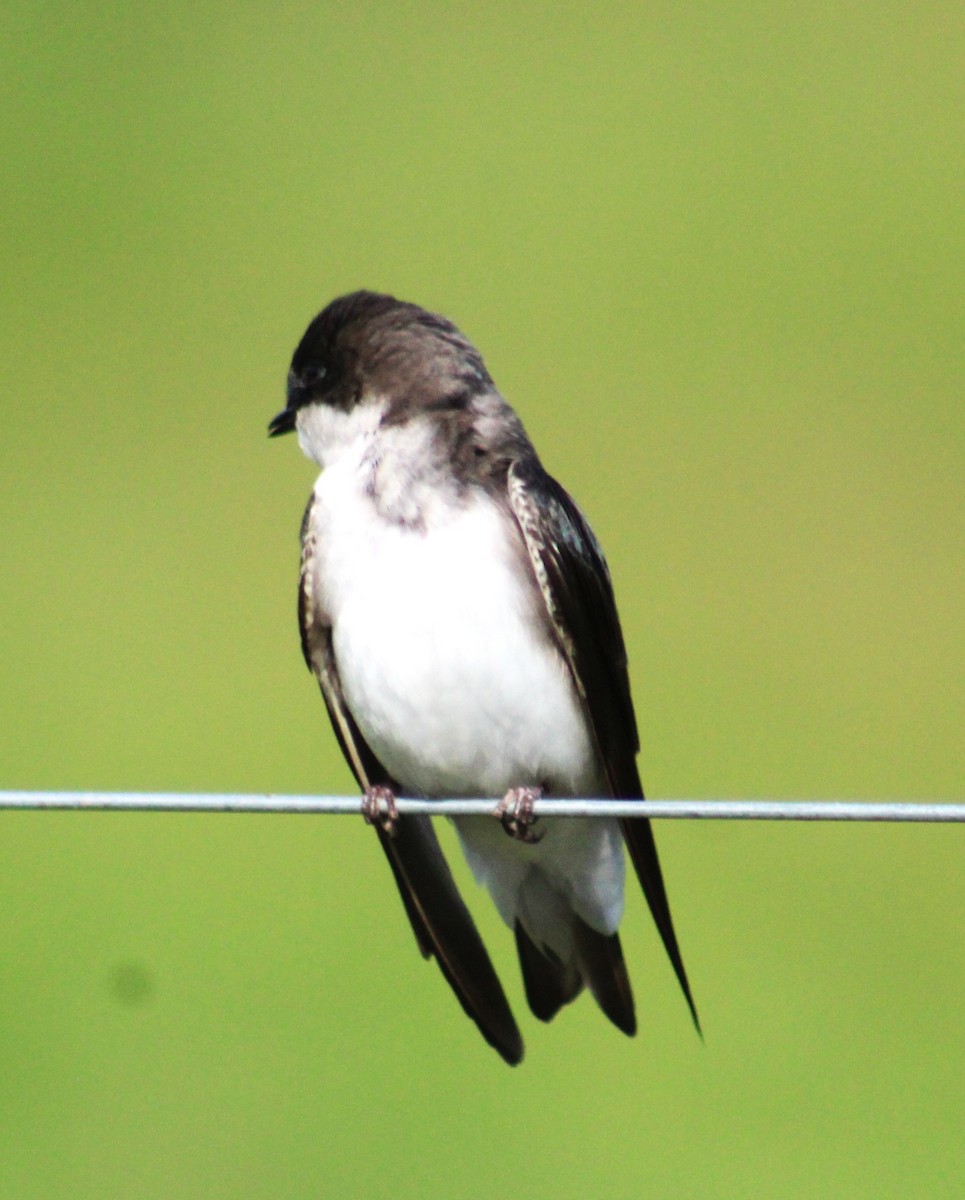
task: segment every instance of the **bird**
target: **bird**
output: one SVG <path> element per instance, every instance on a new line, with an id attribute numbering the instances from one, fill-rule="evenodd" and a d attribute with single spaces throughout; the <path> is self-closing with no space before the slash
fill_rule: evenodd
<path id="1" fill-rule="evenodd" d="M 394 797 L 494 797 L 494 814 L 453 817 L 457 838 L 471 870 L 514 935 L 525 996 L 533 1015 L 546 1023 L 587 988 L 612 1024 L 629 1036 L 636 1032 L 635 1004 L 618 931 L 624 905 L 625 847 L 698 1032 L 699 1019 L 676 936 L 651 826 L 647 818 L 534 818 L 539 797 L 604 797 L 644 801 L 627 657 L 609 571 L 600 544 L 573 498 L 546 471 L 517 414 L 498 390 L 479 351 L 451 320 L 390 295 L 362 289 L 334 299 L 310 322 L 290 361 L 285 406 L 268 424 L 270 437 L 295 432 L 302 451 L 321 468 L 302 520 L 298 610 L 302 655 L 317 679 L 340 748 L 363 794 L 363 813 L 376 830 L 420 951 L 432 958 L 482 1036 L 511 1066 L 523 1058 L 523 1038 L 495 969 L 442 851 L 430 816 L 398 812 Z"/>

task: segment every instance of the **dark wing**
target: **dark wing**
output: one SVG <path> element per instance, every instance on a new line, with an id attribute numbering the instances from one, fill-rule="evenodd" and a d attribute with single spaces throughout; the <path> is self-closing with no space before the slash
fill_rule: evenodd
<path id="1" fill-rule="evenodd" d="M 608 569 L 597 539 L 574 501 L 534 458 L 513 461 L 508 473 L 508 498 L 518 524 L 545 604 L 552 634 L 569 666 L 592 731 L 612 796 L 619 799 L 644 799 L 636 762 L 639 743 L 630 690 L 627 657 Z M 621 820 L 622 831 L 638 878 L 698 1030 L 699 1022 L 674 929 L 650 822 L 645 817 Z"/>
<path id="2" fill-rule="evenodd" d="M 377 831 L 423 957 L 435 956 L 443 974 L 467 1014 L 473 1019 L 485 1039 L 513 1066 L 524 1056 L 522 1039 L 500 983 L 469 912 L 462 899 L 440 847 L 429 816 L 399 816 L 392 837 L 377 825 Z M 345 702 L 333 651 L 331 630 L 312 601 L 311 561 L 314 547 L 306 522 L 303 526 L 302 567 L 299 594 L 299 619 L 304 657 L 317 678 L 340 747 L 361 789 L 381 784 L 398 789 L 361 734 Z"/>

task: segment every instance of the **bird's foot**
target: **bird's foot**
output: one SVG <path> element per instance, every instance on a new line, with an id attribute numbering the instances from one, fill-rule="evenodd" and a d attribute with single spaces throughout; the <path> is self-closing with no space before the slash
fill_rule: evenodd
<path id="1" fill-rule="evenodd" d="M 506 833 L 513 838 L 528 844 L 536 844 L 543 838 L 545 830 L 535 830 L 534 826 L 538 818 L 534 813 L 534 802 L 542 797 L 544 790 L 540 787 L 517 787 L 509 790 L 495 808 L 494 815 L 499 818 Z"/>
<path id="2" fill-rule="evenodd" d="M 362 801 L 362 814 L 367 825 L 378 825 L 390 838 L 396 835 L 399 816 L 393 791 L 388 786 L 376 785 L 365 790 Z"/>

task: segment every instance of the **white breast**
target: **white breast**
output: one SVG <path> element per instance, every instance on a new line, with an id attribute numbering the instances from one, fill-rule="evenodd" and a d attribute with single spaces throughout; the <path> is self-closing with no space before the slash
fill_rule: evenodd
<path id="1" fill-rule="evenodd" d="M 310 518 L 312 596 L 332 626 L 335 657 L 346 702 L 371 749 L 408 794 L 501 797 L 511 786 L 543 786 L 556 796 L 603 795 L 606 784 L 566 664 L 546 633 L 542 597 L 529 576 L 511 519 L 481 490 L 459 499 L 436 479 L 428 483 L 411 469 L 427 451 L 428 428 L 412 424 L 386 432 L 375 411 L 360 408 L 347 416 L 315 405 L 299 416 L 299 435 L 305 450 L 326 468 L 316 484 Z M 458 835 L 476 879 L 487 886 L 508 925 L 521 918 L 535 940 L 552 948 L 563 963 L 573 958 L 570 910 L 603 934 L 615 931 L 622 911 L 624 866 L 618 823 L 612 820 L 551 822 L 536 845 L 513 840 L 489 817 L 457 819 Z M 379 502 L 405 520 L 388 520 L 373 497 L 377 477 Z"/>
<path id="2" fill-rule="evenodd" d="M 481 492 L 462 505 L 428 504 L 418 527 L 385 521 L 360 483 L 359 472 L 340 462 L 326 469 L 316 486 L 312 522 L 316 537 L 315 590 L 332 623 L 334 651 L 346 700 L 368 743 L 406 791 L 428 795 L 502 795 L 510 786 L 548 784 L 555 794 L 584 794 L 599 781 L 594 754 L 566 665 L 540 625 L 539 594 L 518 572 L 524 561 L 513 555 L 506 516 Z"/>

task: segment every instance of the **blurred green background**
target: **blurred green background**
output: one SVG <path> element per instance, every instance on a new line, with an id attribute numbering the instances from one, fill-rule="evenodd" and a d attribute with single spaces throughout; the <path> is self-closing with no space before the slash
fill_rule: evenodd
<path id="1" fill-rule="evenodd" d="M 963 773 L 962 48 L 958 12 L 951 4 L 737 5 L 196 5 L 174 1 L 153 6 L 6 5 L 3 17 L 2 207 L 0 787 L 345 792 L 352 788 L 298 647 L 294 608 L 298 523 L 314 474 L 293 441 L 267 442 L 291 351 L 313 313 L 337 293 L 360 286 L 389 290 L 452 316 L 478 344 L 552 470 L 586 508 L 609 554 L 629 645 L 648 790 L 655 796 L 961 798 Z M 413 942 L 374 838 L 357 819 L 9 814 L 0 817 L 0 1193 L 2 1198 L 418 1197 L 943 1197 L 963 1194 L 965 830 L 663 823 L 657 835 L 707 1042 L 699 1044 L 639 897 L 631 895 L 624 931 L 642 1031 L 627 1042 L 584 999 L 545 1028 L 526 1013 L 510 936 L 461 866 L 460 875 L 523 1026 L 528 1060 L 512 1072 L 486 1047 Z"/>

